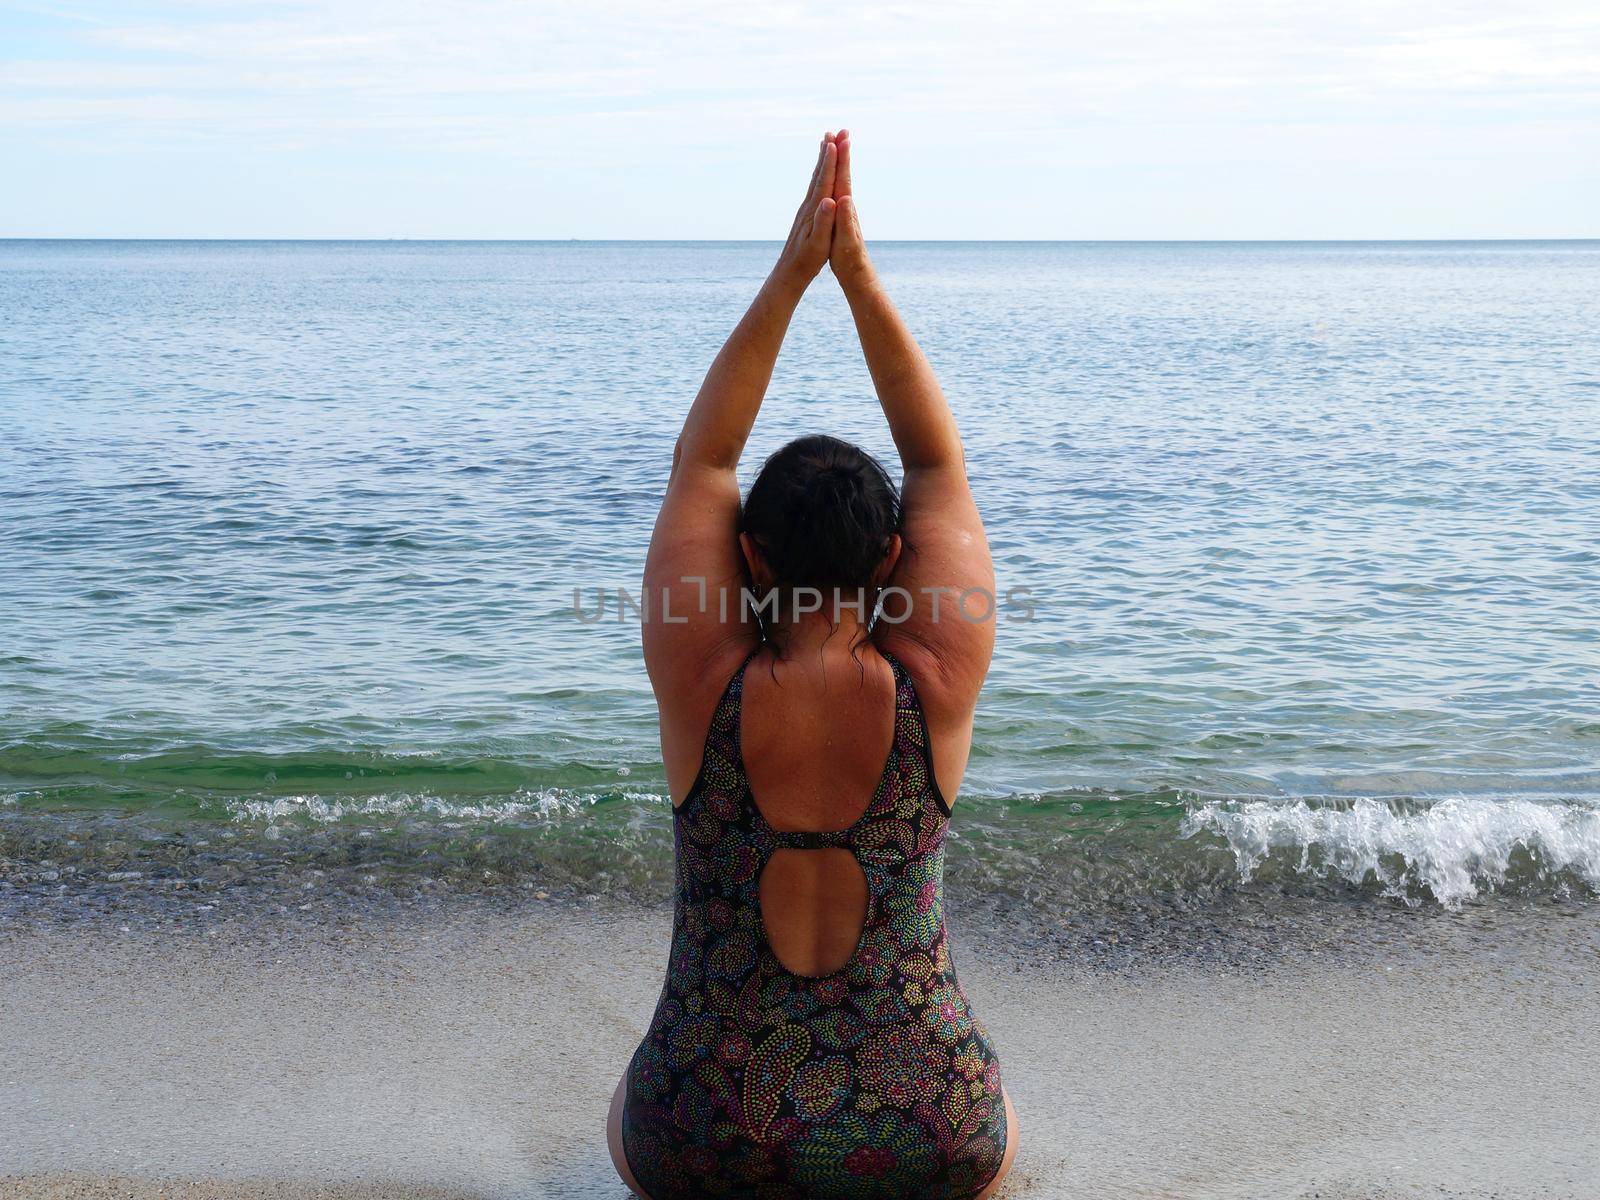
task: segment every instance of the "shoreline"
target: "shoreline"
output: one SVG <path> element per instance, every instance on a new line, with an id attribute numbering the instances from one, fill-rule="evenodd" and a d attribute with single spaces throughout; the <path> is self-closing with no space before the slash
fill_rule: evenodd
<path id="1" fill-rule="evenodd" d="M 600 1134 L 610 1092 L 652 1009 L 666 958 L 668 911 L 552 901 L 499 908 L 464 903 L 300 913 L 288 920 L 195 920 L 182 926 L 108 915 L 76 921 L 15 915 L 0 926 L 0 1005 L 11 1033 L 0 1055 L 0 1110 L 16 1115 L 0 1150 L 5 1195 L 23 1200 L 214 1196 L 250 1200 L 622 1198 Z M 1199 913 L 1188 929 L 1222 948 L 1184 958 L 1088 956 L 993 925 L 951 923 L 961 981 L 994 1036 L 1022 1125 L 1021 1153 L 1004 1197 L 1322 1197 L 1584 1197 L 1600 1165 L 1583 1113 L 1600 1110 L 1600 1049 L 1586 1036 L 1599 1020 L 1600 913 L 1587 906 L 1531 921 L 1506 914 L 1373 914 L 1323 904 L 1320 944 L 1248 911 Z M 1274 953 L 1245 953 L 1286 935 Z"/>
<path id="2" fill-rule="evenodd" d="M 1495 952 L 1506 937 L 1531 943 L 1548 932 L 1600 925 L 1600 907 L 1587 892 L 1492 892 L 1449 907 L 1427 898 L 1409 903 L 1339 880 L 1250 881 L 1196 890 L 1130 889 L 1089 899 L 1034 888 L 1026 898 L 988 889 L 968 856 L 946 876 L 946 911 L 953 938 L 1033 969 L 1077 969 L 1133 974 L 1186 967 L 1255 971 L 1298 958 L 1350 963 L 1390 954 L 1427 954 L 1440 942 Z M 599 890 L 539 869 L 521 882 L 420 875 L 383 877 L 359 868 L 269 858 L 231 879 L 187 879 L 160 871 L 76 871 L 0 860 L 0 949 L 9 937 L 47 930 L 215 938 L 249 945 L 324 939 L 336 930 L 435 927 L 454 924 L 583 919 L 628 922 L 640 917 L 670 925 L 670 878 L 647 889 Z"/>
<path id="3" fill-rule="evenodd" d="M 345 904 L 480 897 L 503 904 L 542 894 L 648 906 L 670 893 L 674 867 L 668 804 L 656 791 L 548 792 L 499 796 L 371 795 L 199 799 L 181 789 L 167 800 L 194 808 L 144 813 L 125 796 L 120 807 L 36 807 L 0 793 L 0 920 L 13 907 L 110 909 L 142 894 L 151 906 L 223 905 L 240 895 L 294 911 L 330 896 Z M 1460 908 L 1481 902 L 1600 897 L 1600 811 L 1590 798 L 1520 793 L 1448 797 L 1296 796 L 1229 800 L 1160 788 L 1122 795 L 1069 789 L 1052 795 L 975 796 L 964 802 L 945 871 L 949 888 L 993 909 L 1020 905 L 1070 911 L 1191 909 L 1239 895 L 1287 894 L 1342 903 L 1394 899 L 1408 906 Z"/>

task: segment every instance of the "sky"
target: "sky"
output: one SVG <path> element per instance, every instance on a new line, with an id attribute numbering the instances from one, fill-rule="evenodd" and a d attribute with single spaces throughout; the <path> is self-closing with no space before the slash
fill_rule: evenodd
<path id="1" fill-rule="evenodd" d="M 733 0 L 652 3 L 398 0 L 97 3 L 0 1 L 0 236 L 166 237 L 783 238 L 824 130 L 851 127 L 858 203 L 868 238 L 1139 239 L 1600 237 L 1600 5 L 1591 0 L 1282 2 L 1151 0 L 888 4 Z"/>

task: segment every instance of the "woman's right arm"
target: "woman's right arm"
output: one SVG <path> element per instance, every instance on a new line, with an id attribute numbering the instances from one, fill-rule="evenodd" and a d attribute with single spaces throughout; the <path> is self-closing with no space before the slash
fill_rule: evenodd
<path id="1" fill-rule="evenodd" d="M 836 216 L 830 263 L 850 306 L 866 361 L 904 468 L 905 547 L 889 584 L 911 594 L 910 617 L 896 624 L 891 619 L 904 605 L 903 597 L 889 596 L 875 639 L 911 666 L 934 728 L 936 747 L 954 735 L 963 749 L 949 767 L 941 761 L 939 773 L 951 797 L 965 763 L 973 710 L 993 651 L 995 616 L 994 574 L 984 528 L 969 486 L 959 431 L 933 371 L 883 287 L 869 259 L 851 191 L 849 134 L 840 132 L 835 184 Z"/>
<path id="2" fill-rule="evenodd" d="M 741 598 L 744 571 L 738 539 L 739 493 L 735 471 L 760 407 L 790 321 L 804 292 L 828 258 L 835 207 L 832 197 L 837 151 L 830 133 L 822 141 L 811 181 L 774 270 L 714 361 L 685 420 L 674 451 L 672 469 L 647 556 L 644 579 L 643 651 L 658 705 L 669 788 L 677 802 L 682 802 L 698 770 L 711 715 L 732 668 L 759 644 L 758 629 L 744 613 Z"/>

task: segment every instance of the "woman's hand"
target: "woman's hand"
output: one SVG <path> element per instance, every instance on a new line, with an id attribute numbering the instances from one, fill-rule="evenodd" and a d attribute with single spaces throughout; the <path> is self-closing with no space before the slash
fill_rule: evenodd
<path id="1" fill-rule="evenodd" d="M 829 259 L 835 221 L 836 203 L 834 195 L 838 151 L 833 133 L 824 136 L 812 178 L 773 273 L 775 278 L 798 291 L 806 288 Z"/>
<path id="2" fill-rule="evenodd" d="M 869 282 L 873 276 L 873 268 L 867 253 L 856 207 L 851 192 L 850 143 L 848 130 L 840 130 L 835 139 L 837 158 L 832 193 L 837 209 L 834 220 L 832 245 L 829 258 L 833 273 L 846 290 Z"/>

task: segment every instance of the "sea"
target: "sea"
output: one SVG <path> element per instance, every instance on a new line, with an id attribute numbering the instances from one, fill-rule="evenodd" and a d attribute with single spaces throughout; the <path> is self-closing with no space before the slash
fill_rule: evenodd
<path id="1" fill-rule="evenodd" d="M 274 883 L 303 892 L 665 899 L 672 881 L 671 817 L 633 606 L 678 427 L 711 359 L 772 265 L 775 243 L 0 241 L 0 910 L 139 895 L 207 897 Z M 1588 906 L 1600 894 L 1600 242 L 887 243 L 872 248 L 880 272 L 938 373 L 960 424 L 998 572 L 997 651 L 980 704 L 948 860 L 955 887 L 1039 913 L 1069 914 L 1158 895 L 1189 903 L 1248 893 L 1449 912 L 1510 897 Z M 825 271 L 799 308 L 740 472 L 742 481 L 787 438 L 825 430 L 896 462 L 840 289 Z"/>

